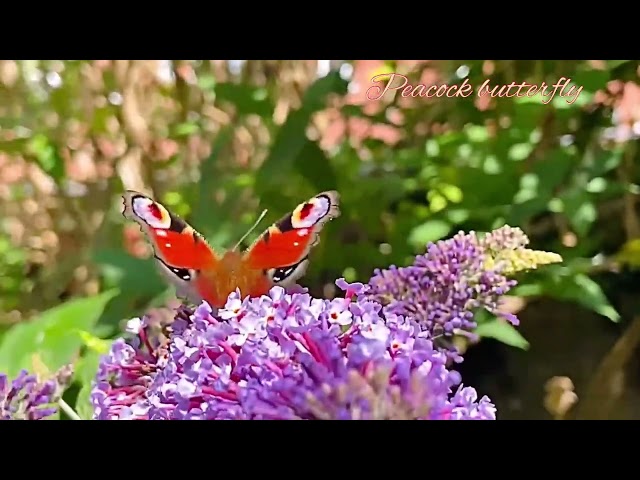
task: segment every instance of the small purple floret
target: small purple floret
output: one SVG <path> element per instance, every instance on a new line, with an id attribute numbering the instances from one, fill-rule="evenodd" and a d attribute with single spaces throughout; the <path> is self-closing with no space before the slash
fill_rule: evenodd
<path id="1" fill-rule="evenodd" d="M 0 420 L 41 420 L 58 413 L 57 403 L 71 379 L 73 369 L 69 366 L 64 366 L 52 378 L 40 382 L 35 375 L 30 375 L 23 369 L 13 381 L 9 381 L 7 375 L 0 373 Z"/>

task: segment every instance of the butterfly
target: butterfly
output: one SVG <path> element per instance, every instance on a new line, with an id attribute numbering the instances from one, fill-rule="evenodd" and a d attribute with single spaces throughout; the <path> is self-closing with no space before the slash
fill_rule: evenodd
<path id="1" fill-rule="evenodd" d="M 274 286 L 289 287 L 305 274 L 309 261 L 309 252 L 319 241 L 319 233 L 327 222 L 340 216 L 339 195 L 337 191 L 325 191 L 300 204 L 291 212 L 267 228 L 245 252 L 238 252 L 236 247 L 221 254 L 213 249 L 200 234 L 187 223 L 160 203 L 139 192 L 127 190 L 123 196 L 124 204 L 123 214 L 125 218 L 137 222 L 153 248 L 154 258 L 160 270 L 176 288 L 177 294 L 196 304 L 204 300 L 217 309 L 225 305 L 229 293 L 239 289 L 242 296 L 258 297 L 266 293 Z"/>

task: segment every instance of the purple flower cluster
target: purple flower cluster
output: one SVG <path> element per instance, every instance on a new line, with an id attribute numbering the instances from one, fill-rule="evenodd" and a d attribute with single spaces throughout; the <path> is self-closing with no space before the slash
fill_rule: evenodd
<path id="1" fill-rule="evenodd" d="M 499 267 L 488 268 L 489 250 L 473 233 L 467 234 L 461 232 L 450 239 L 429 244 L 425 254 L 417 256 L 412 265 L 400 268 L 393 266 L 385 270 L 376 270 L 370 281 L 369 297 L 383 305 L 385 313 L 405 316 L 416 321 L 424 332 L 429 332 L 430 338 L 435 339 L 457 333 L 471 335 L 476 326 L 473 315 L 477 309 L 484 308 L 496 315 L 504 317 L 516 326 L 519 322 L 514 315 L 503 313 L 498 310 L 498 300 L 517 283 L 503 275 Z M 456 361 L 462 360 L 453 347 L 447 347 L 445 352 Z"/>
<path id="2" fill-rule="evenodd" d="M 516 271 L 562 260 L 557 255 L 525 249 L 527 238 L 521 230 L 505 226 L 481 238 L 461 233 L 448 240 L 429 245 L 425 254 L 417 257 L 412 266 L 376 271 L 368 284 L 347 284 L 342 278 L 335 283 L 346 293 L 344 298 L 319 299 L 299 290 L 287 292 L 278 286 L 260 298 L 243 298 L 239 292 L 231 293 L 224 308 L 214 312 L 205 302 L 193 310 L 183 306 L 165 332 L 153 331 L 151 319 L 135 320 L 137 337 L 130 343 L 118 339 L 101 363 L 92 394 L 95 419 L 495 419 L 496 409 L 486 396 L 479 399 L 474 388 L 462 386 L 460 375 L 450 368 L 451 360 L 462 360 L 455 349 L 438 341 L 459 332 L 473 335 L 475 310 L 483 308 L 516 324 L 517 317 L 499 312 L 498 299 L 516 284 L 505 276 Z"/>
<path id="3" fill-rule="evenodd" d="M 41 383 L 34 375 L 29 375 L 26 370 L 22 370 L 14 380 L 10 382 L 6 374 L 0 374 L 0 420 L 41 420 L 56 414 L 58 410 L 55 405 L 71 379 L 72 373 L 71 366 L 61 368 L 54 377 Z"/>
<path id="4" fill-rule="evenodd" d="M 241 299 L 238 292 L 231 294 L 227 304 L 215 315 L 205 302 L 187 317 L 183 314 L 173 322 L 171 340 L 162 362 L 158 353 L 143 355 L 136 349 L 121 342 L 114 344 L 111 355 L 104 359 L 92 397 L 97 418 L 182 419 L 495 419 L 495 408 L 486 396 L 478 400 L 474 388 L 459 386 L 460 375 L 446 367 L 447 356 L 436 350 L 415 320 L 391 314 L 382 317 L 382 305 L 365 297 L 366 286 L 338 281 L 337 285 L 347 292 L 346 297 L 329 300 L 316 299 L 305 293 L 290 294 L 275 286 L 266 297 Z"/>
<path id="5" fill-rule="evenodd" d="M 129 343 L 122 338 L 114 341 L 107 356 L 100 362 L 96 378 L 97 382 L 91 394 L 91 400 L 94 411 L 94 419 L 106 420 L 117 419 L 148 419 L 149 404 L 146 393 L 156 374 L 166 362 L 167 352 L 167 339 L 161 335 L 162 322 L 158 322 L 156 315 L 149 315 L 142 319 L 135 318 L 128 322 L 128 330 L 137 334 Z M 177 319 L 188 314 L 186 308 L 178 308 Z"/>

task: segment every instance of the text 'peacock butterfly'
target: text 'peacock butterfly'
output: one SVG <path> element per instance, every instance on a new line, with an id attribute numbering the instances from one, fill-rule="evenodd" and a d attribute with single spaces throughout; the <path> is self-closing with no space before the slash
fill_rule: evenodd
<path id="1" fill-rule="evenodd" d="M 319 232 L 328 221 L 339 216 L 339 194 L 335 191 L 322 192 L 297 207 L 268 228 L 245 252 L 237 252 L 235 248 L 220 255 L 211 248 L 202 236 L 183 220 L 146 195 L 130 190 L 124 194 L 123 216 L 138 223 L 152 245 L 155 258 L 161 270 L 176 288 L 178 293 L 194 303 L 205 300 L 213 307 L 222 307 L 230 293 L 239 288 L 242 296 L 257 297 L 267 293 L 272 286 L 290 287 L 304 274 L 309 261 L 308 256 L 310 251 L 319 241 Z"/>

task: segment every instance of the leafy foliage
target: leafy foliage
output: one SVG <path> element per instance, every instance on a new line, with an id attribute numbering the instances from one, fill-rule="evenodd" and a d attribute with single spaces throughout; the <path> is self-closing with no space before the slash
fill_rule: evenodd
<path id="1" fill-rule="evenodd" d="M 252 61 L 245 63 L 176 60 L 171 62 L 123 61 L 0 61 L 0 152 L 0 371 L 12 374 L 30 365 L 36 352 L 51 371 L 68 361 L 76 361 L 77 411 L 87 419 L 87 387 L 105 345 L 121 333 L 123 321 L 165 304 L 174 295 L 158 274 L 136 227 L 124 223 L 119 196 L 124 187 L 149 191 L 200 230 L 215 248 L 231 248 L 266 207 L 265 226 L 320 189 L 340 190 L 343 216 L 326 228 L 304 281 L 316 295 L 331 295 L 334 278 L 368 281 L 374 268 L 405 264 L 429 242 L 445 238 L 460 230 L 487 231 L 504 224 L 520 226 L 532 240 L 533 248 L 561 253 L 564 264 L 520 274 L 516 294 L 523 298 L 544 296 L 578 304 L 615 323 L 622 319 L 601 284 L 595 266 L 615 262 L 637 270 L 639 223 L 633 206 L 639 190 L 634 127 L 640 120 L 621 105 L 637 79 L 638 61 L 347 61 L 335 64 L 328 74 L 318 75 L 318 62 Z M 476 87 L 488 79 L 493 85 L 554 83 L 564 76 L 583 89 L 574 103 L 558 95 L 547 104 L 539 97 L 412 98 L 392 93 L 375 102 L 365 97 L 372 76 L 393 71 L 406 75 L 411 83 L 461 83 L 463 78 Z M 502 321 L 486 316 L 477 319 L 479 337 L 491 337 L 516 348 L 528 349 L 528 341 Z"/>
<path id="2" fill-rule="evenodd" d="M 108 301 L 117 295 L 117 290 L 111 290 L 94 297 L 74 299 L 44 312 L 36 319 L 15 326 L 3 336 L 0 346 L 0 369 L 10 376 L 14 376 L 22 369 L 33 370 L 32 356 L 37 354 L 50 370 L 54 370 L 72 362 L 79 353 L 84 340 L 82 332 L 93 328 Z"/>

